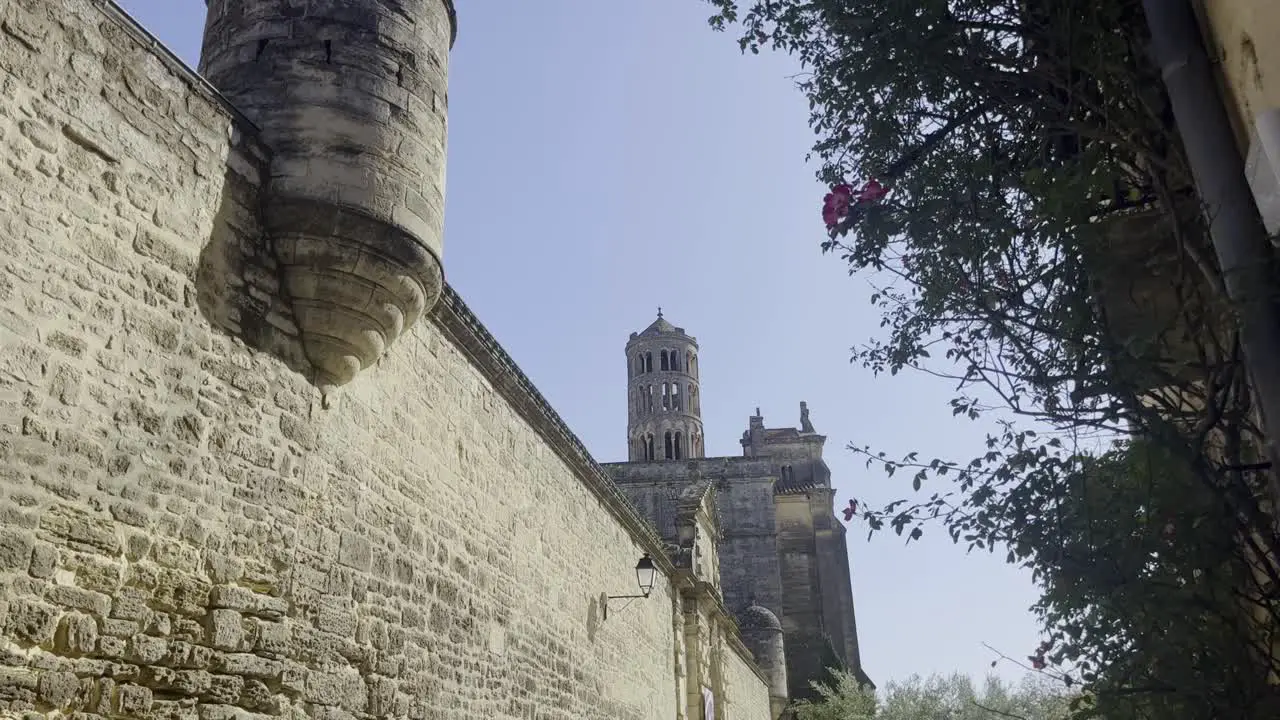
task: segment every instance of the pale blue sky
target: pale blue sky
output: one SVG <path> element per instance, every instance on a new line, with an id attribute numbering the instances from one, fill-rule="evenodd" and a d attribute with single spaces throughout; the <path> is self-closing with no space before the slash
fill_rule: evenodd
<path id="1" fill-rule="evenodd" d="M 822 189 L 803 160 L 811 141 L 805 100 L 787 79 L 797 69 L 782 55 L 742 56 L 733 38 L 708 29 L 709 6 L 699 0 L 469 0 L 460 4 L 459 37 L 451 57 L 448 179 L 445 246 L 445 275 L 600 461 L 625 460 L 625 341 L 653 319 L 656 307 L 699 339 L 707 455 L 738 455 L 748 415 L 759 405 L 769 426 L 796 425 L 799 400 L 808 400 L 815 428 L 828 436 L 828 456 L 841 501 L 853 495 L 876 503 L 910 493 L 909 478 L 887 479 L 843 449 L 849 443 L 967 459 L 981 452 L 982 427 L 950 417 L 950 385 L 919 374 L 879 379 L 849 361 L 849 350 L 879 330 L 866 279 L 850 278 L 840 260 L 820 254 Z M 937 530 L 909 547 L 892 534 L 867 540 L 861 526 L 852 529 L 850 552 L 864 666 L 879 684 L 917 672 L 989 672 L 986 642 L 1017 658 L 1030 654 L 1039 639 L 1028 608 L 1037 597 L 1028 574 L 1003 565 L 1003 555 L 967 554 Z M 201 0 L 119 0 L 127 10 L 193 67 L 197 61 L 205 7 Z M 999 673 L 1012 680 L 1023 672 L 1002 662 Z"/>

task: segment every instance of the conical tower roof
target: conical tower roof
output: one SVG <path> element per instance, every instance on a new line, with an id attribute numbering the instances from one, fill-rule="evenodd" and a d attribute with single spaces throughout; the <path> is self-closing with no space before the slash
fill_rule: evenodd
<path id="1" fill-rule="evenodd" d="M 672 333 L 679 332 L 677 328 L 664 318 L 661 310 L 659 307 L 657 318 L 640 334 L 645 335 Z"/>

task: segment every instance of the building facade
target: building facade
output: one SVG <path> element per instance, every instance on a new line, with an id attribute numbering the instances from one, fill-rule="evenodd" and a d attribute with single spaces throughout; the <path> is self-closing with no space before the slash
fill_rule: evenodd
<path id="1" fill-rule="evenodd" d="M 720 522 L 718 570 L 725 605 L 734 613 L 769 681 L 777 704 L 783 687 L 792 699 L 812 696 L 811 681 L 824 679 L 825 667 L 835 657 L 870 684 L 861 667 L 845 527 L 835 516 L 831 473 L 822 456 L 826 437 L 815 432 L 806 403 L 800 402 L 800 427 L 767 428 L 758 408 L 741 437 L 741 457 L 705 457 L 699 393 L 698 350 L 696 339 L 664 318 L 660 309 L 657 319 L 641 332 L 633 333 L 626 344 L 629 461 L 603 466 L 670 545 L 680 546 L 675 520 L 682 494 L 705 483 L 715 484 Z"/>
<path id="2" fill-rule="evenodd" d="M 671 523 L 675 536 L 702 539 L 695 552 L 677 553 L 631 504 L 443 278 L 442 226 L 448 58 L 456 21 L 448 0 L 312 0 L 304 13 L 290 0 L 210 0 L 201 74 L 186 67 L 109 0 L 7 0 L 0 5 L 0 355 L 0 711 L 4 717 L 325 718 L 688 720 L 771 720 L 776 690 L 743 641 L 776 647 L 771 628 L 738 628 L 720 593 L 715 487 L 684 493 Z M 647 597 L 637 596 L 637 567 L 647 554 L 657 573 Z"/>
<path id="3" fill-rule="evenodd" d="M 1280 25 L 1280 5 L 1270 0 L 1191 0 L 1197 13 L 1209 60 L 1213 65 L 1224 105 L 1240 154 L 1246 161 L 1245 173 L 1263 222 L 1274 243 L 1280 245 L 1280 183 L 1280 44 L 1276 40 Z"/>

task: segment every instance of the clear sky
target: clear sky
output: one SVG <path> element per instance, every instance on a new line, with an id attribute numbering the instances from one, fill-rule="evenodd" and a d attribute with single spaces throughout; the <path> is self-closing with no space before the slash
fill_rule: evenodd
<path id="1" fill-rule="evenodd" d="M 469 0 L 460 3 L 459 36 L 451 57 L 445 268 L 447 278 L 600 461 L 626 460 L 626 338 L 652 321 L 657 309 L 699 339 L 707 455 L 740 455 L 739 437 L 757 405 L 771 427 L 798 425 L 800 400 L 808 400 L 815 429 L 823 433 L 840 503 L 852 495 L 874 503 L 910 494 L 909 477 L 889 479 L 844 450 L 849 443 L 967 460 L 980 453 L 984 427 L 950 417 L 951 385 L 920 374 L 877 378 L 849 361 L 849 349 L 878 332 L 878 316 L 868 302 L 869 284 L 820 251 L 822 189 L 803 159 L 811 143 L 806 102 L 788 78 L 797 68 L 783 55 L 740 55 L 734 37 L 708 29 L 709 6 L 699 0 Z M 850 556 L 864 667 L 879 684 L 918 672 L 996 673 L 1013 680 L 1023 672 L 1004 663 L 991 672 L 985 642 L 1016 658 L 1028 656 L 1039 640 L 1028 608 L 1037 599 L 1029 574 L 1003 565 L 1003 555 L 967 554 L 937 530 L 909 546 L 890 533 L 867 541 L 864 527 L 851 530 Z M 197 63 L 205 6 L 200 0 L 120 0 L 120 4 L 193 67 Z"/>

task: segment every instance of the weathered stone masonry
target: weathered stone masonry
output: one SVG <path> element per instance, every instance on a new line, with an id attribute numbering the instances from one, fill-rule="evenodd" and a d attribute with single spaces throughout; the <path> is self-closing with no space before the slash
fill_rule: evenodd
<path id="1" fill-rule="evenodd" d="M 814 430 L 806 403 L 800 402 L 800 428 L 766 428 L 760 412 L 750 418 L 742 437 L 743 457 L 705 458 L 702 449 L 702 425 L 697 397 L 697 340 L 662 317 L 661 310 L 656 320 L 627 341 L 629 462 L 607 464 L 605 468 L 668 542 L 674 542 L 679 503 L 689 488 L 714 480 L 717 491 L 717 575 L 724 602 L 742 623 L 743 637 L 769 682 L 775 712 L 790 700 L 813 696 L 812 682 L 824 680 L 831 654 L 846 664 L 864 684 L 871 684 L 861 665 L 845 528 L 836 518 L 829 469 L 822 456 L 826 438 Z M 681 438 L 698 438 L 683 444 Z"/>
<path id="2" fill-rule="evenodd" d="M 0 713 L 165 718 L 657 718 L 688 717 L 677 675 L 684 612 L 673 568 L 654 529 L 633 509 L 456 296 L 445 287 L 441 300 L 380 359 L 326 398 L 292 303 L 260 213 L 273 154 L 254 125 L 105 0 L 0 0 L 0 531 Z M 728 625 L 717 645 L 724 717 L 759 719 L 766 688 Z M 636 559 L 652 552 L 661 571 L 652 597 L 602 618 L 601 595 L 632 591 Z"/>

